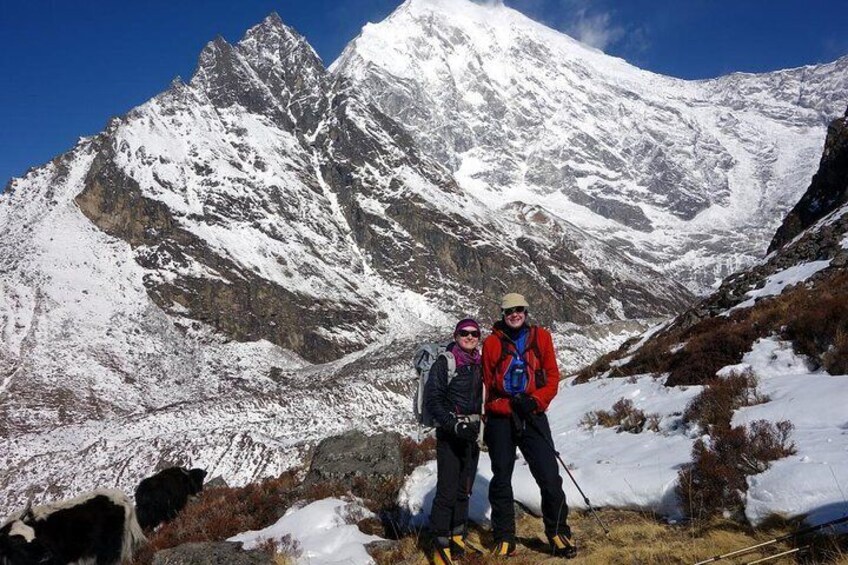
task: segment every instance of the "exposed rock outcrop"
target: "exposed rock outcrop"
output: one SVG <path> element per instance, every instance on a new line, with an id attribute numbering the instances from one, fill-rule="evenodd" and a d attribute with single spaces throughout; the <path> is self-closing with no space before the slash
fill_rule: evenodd
<path id="1" fill-rule="evenodd" d="M 789 213 L 768 247 L 769 254 L 782 247 L 807 228 L 848 202 L 848 109 L 845 116 L 832 122 L 829 127 L 818 171 L 812 179 L 812 183 L 801 199 Z"/>
<path id="2" fill-rule="evenodd" d="M 315 451 L 305 483 L 310 484 L 328 481 L 345 483 L 349 485 L 356 481 L 370 481 L 401 480 L 404 475 L 404 470 L 400 447 L 400 435 L 396 433 L 384 433 L 368 436 L 357 430 L 353 430 L 344 434 L 328 438 L 320 442 Z"/>
<path id="3" fill-rule="evenodd" d="M 244 551 L 240 543 L 222 542 L 209 542 L 207 543 L 191 543 L 157 552 L 152 561 L 153 565 L 274 565 L 275 561 L 267 552 L 258 550 Z"/>

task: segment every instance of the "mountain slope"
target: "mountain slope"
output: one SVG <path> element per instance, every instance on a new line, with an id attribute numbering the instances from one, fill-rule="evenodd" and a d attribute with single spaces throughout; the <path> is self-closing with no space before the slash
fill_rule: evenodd
<path id="1" fill-rule="evenodd" d="M 306 41 L 272 14 L 234 46 L 219 38 L 205 46 L 191 81 L 175 80 L 166 91 L 109 124 L 101 134 L 81 140 L 71 151 L 13 181 L 0 199 L 0 446 L 7 459 L 0 475 L 0 508 L 11 508 L 33 494 L 38 502 L 103 484 L 131 491 L 139 479 L 165 463 L 191 463 L 237 484 L 293 466 L 316 439 L 353 427 L 367 431 L 409 425 L 410 376 L 407 364 L 419 336 L 446 332 L 458 315 L 488 315 L 505 289 L 524 289 L 539 320 L 588 324 L 667 315 L 680 310 L 692 298 L 685 289 L 552 213 L 520 205 L 492 218 L 486 205 L 460 189 L 446 169 L 421 154 L 405 131 L 370 104 L 346 80 L 329 74 Z"/>
<path id="2" fill-rule="evenodd" d="M 838 174 L 848 158 L 848 144 L 844 143 L 847 121 L 841 117 L 831 123 L 819 169 L 810 185 L 775 236 L 775 243 L 786 239 L 786 226 L 797 226 L 799 211 L 819 217 L 756 264 L 726 278 L 717 290 L 674 318 L 645 333 L 643 337 L 600 359 L 583 373 L 583 379 L 601 373 L 609 375 L 630 375 L 645 372 L 668 373 L 667 385 L 698 385 L 715 376 L 715 371 L 725 365 L 738 363 L 756 339 L 778 336 L 791 343 L 798 354 L 806 355 L 809 366 L 840 374 L 848 368 L 844 361 L 848 352 L 844 336 L 848 315 L 844 299 L 848 286 L 848 204 L 843 200 L 844 180 Z"/>
<path id="3" fill-rule="evenodd" d="M 780 219 L 800 195 L 799 190 L 814 172 L 813 161 L 820 150 L 826 123 L 840 114 L 848 98 L 848 57 L 831 64 L 758 75 L 735 74 L 709 81 L 684 81 L 647 72 L 585 46 L 502 5 L 481 5 L 465 0 L 408 0 L 383 22 L 367 25 L 330 68 L 359 86 L 382 111 L 404 123 L 423 150 L 453 171 L 462 187 L 489 204 L 496 214 L 503 204 L 520 200 L 549 210 L 700 292 L 760 256 Z"/>

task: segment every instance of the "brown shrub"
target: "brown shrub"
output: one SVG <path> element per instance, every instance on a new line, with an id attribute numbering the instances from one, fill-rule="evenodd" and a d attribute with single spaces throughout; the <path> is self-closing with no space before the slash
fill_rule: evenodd
<path id="1" fill-rule="evenodd" d="M 832 375 L 844 375 L 848 374 L 848 330 L 838 330 L 833 344 L 822 357 L 822 365 L 827 372 Z"/>
<path id="2" fill-rule="evenodd" d="M 220 488 L 203 491 L 194 502 L 186 506 L 174 520 L 163 525 L 148 538 L 149 543 L 136 554 L 132 563 L 138 565 L 146 565 L 150 563 L 155 552 L 187 543 L 214 541 L 221 541 L 245 531 L 261 529 L 275 522 L 292 503 L 299 498 L 297 471 L 289 471 L 276 478 L 238 488 Z"/>
<path id="3" fill-rule="evenodd" d="M 718 370 L 729 365 L 738 364 L 750 349 L 752 344 L 758 337 L 762 337 L 749 321 L 735 321 L 731 319 L 713 319 L 709 325 L 703 322 L 693 329 L 703 326 L 713 326 L 703 331 L 700 331 L 687 340 L 684 348 L 674 353 L 668 363 L 669 376 L 666 382 L 666 386 L 691 385 L 701 384 L 715 377 Z"/>
<path id="4" fill-rule="evenodd" d="M 787 289 L 782 295 L 760 299 L 753 307 L 736 310 L 726 316 L 715 316 L 701 320 L 689 328 L 671 327 L 655 335 L 635 353 L 629 363 L 616 367 L 615 377 L 646 373 L 661 374 L 668 373 L 666 384 L 670 386 L 702 384 L 715 377 L 716 370 L 728 365 L 737 364 L 757 339 L 773 335 L 792 342 L 796 353 L 808 356 L 815 365 L 821 366 L 831 374 L 848 374 L 848 289 L 848 274 L 840 271 L 817 277 L 814 287 L 802 285 Z M 600 359 L 580 373 L 580 379 L 585 380 L 608 369 L 614 359 L 623 357 L 626 353 L 621 350 Z M 682 350 L 673 346 L 681 343 L 686 343 Z"/>
<path id="5" fill-rule="evenodd" d="M 581 424 L 587 427 L 601 426 L 606 427 L 616 427 L 618 432 L 641 433 L 646 425 L 650 420 L 653 425 L 649 428 L 658 431 L 660 417 L 656 414 L 647 415 L 633 404 L 629 399 L 622 398 L 612 405 L 611 411 L 599 410 L 586 413 L 581 420 Z"/>
<path id="6" fill-rule="evenodd" d="M 734 411 L 741 407 L 759 404 L 768 401 L 768 397 L 756 392 L 757 378 L 749 368 L 743 372 L 735 372 L 723 377 L 714 377 L 707 382 L 702 392 L 690 401 L 683 415 L 683 422 L 697 424 L 703 433 L 713 433 L 717 430 L 729 427 Z"/>
<path id="7" fill-rule="evenodd" d="M 780 421 L 773 424 L 765 420 L 758 420 L 751 423 L 747 432 L 748 451 L 743 457 L 743 463 L 752 471 L 748 474 L 755 474 L 763 472 L 769 468 L 770 462 L 796 454 L 795 444 L 790 439 L 794 426 L 789 420 Z"/>
<path id="8" fill-rule="evenodd" d="M 404 474 L 408 475 L 416 468 L 436 458 L 436 442 L 435 437 L 427 437 L 421 442 L 417 442 L 408 436 L 401 439 L 401 456 L 404 466 Z"/>
<path id="9" fill-rule="evenodd" d="M 795 453 L 794 444 L 789 440 L 793 427 L 789 421 L 782 421 L 775 424 L 762 420 L 753 423 L 749 429 L 742 427 L 718 428 L 709 445 L 700 439 L 695 442 L 692 453 L 693 461 L 679 472 L 677 491 L 685 510 L 691 518 L 704 519 L 726 511 L 738 518 L 743 516 L 744 494 L 747 489 L 746 477 L 767 470 L 772 461 Z"/>
<path id="10" fill-rule="evenodd" d="M 781 332 L 783 338 L 792 341 L 796 352 L 808 356 L 817 366 L 823 366 L 832 374 L 845 374 L 846 362 L 844 353 L 848 348 L 846 336 L 848 332 L 848 283 L 836 278 L 830 285 L 821 285 L 814 290 L 805 288 L 797 290 L 793 295 L 793 314 L 785 323 Z"/>

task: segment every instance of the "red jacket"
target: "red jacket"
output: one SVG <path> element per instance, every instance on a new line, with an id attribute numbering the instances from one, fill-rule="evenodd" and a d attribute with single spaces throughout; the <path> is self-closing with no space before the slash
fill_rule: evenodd
<path id="1" fill-rule="evenodd" d="M 551 336 L 547 330 L 538 326 L 529 325 L 529 334 L 526 341 L 524 360 L 527 366 L 529 377 L 526 393 L 536 400 L 539 412 L 546 411 L 550 402 L 557 395 L 560 375 Z M 504 376 L 511 363 L 512 353 L 516 352 L 515 344 L 505 335 L 503 322 L 496 322 L 491 333 L 484 341 L 482 355 L 483 378 L 486 394 L 485 412 L 488 414 L 506 416 L 511 415 L 510 396 L 504 389 Z"/>

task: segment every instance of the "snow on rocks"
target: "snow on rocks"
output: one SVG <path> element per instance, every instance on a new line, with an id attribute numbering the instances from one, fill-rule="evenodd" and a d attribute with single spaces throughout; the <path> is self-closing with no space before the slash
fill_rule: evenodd
<path id="1" fill-rule="evenodd" d="M 781 294 L 786 287 L 805 281 L 818 272 L 830 266 L 832 260 L 828 260 L 814 261 L 791 266 L 768 277 L 763 287 L 749 291 L 745 294 L 750 298 L 738 304 L 726 312 L 726 315 L 735 310 L 752 307 L 758 299 Z"/>
<path id="2" fill-rule="evenodd" d="M 242 542 L 244 549 L 252 549 L 260 546 L 268 540 L 273 540 L 280 547 L 285 547 L 287 543 L 295 542 L 296 562 L 310 565 L 357 564 L 368 564 L 374 562 L 365 549 L 365 545 L 383 539 L 376 536 L 362 533 L 355 524 L 351 524 L 350 520 L 359 520 L 372 516 L 371 512 L 366 509 L 357 501 L 328 498 L 313 502 L 304 506 L 291 508 L 274 524 L 262 530 L 245 532 L 228 539 L 228 541 Z"/>

